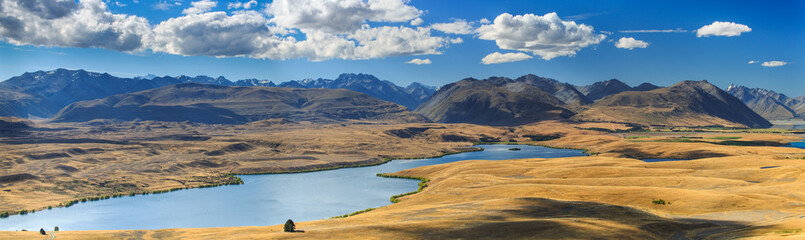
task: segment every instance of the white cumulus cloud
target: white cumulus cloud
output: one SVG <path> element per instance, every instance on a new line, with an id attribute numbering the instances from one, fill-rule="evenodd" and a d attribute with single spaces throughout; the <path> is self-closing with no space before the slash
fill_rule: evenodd
<path id="1" fill-rule="evenodd" d="M 446 44 L 449 40 L 447 38 L 432 36 L 429 28 L 424 28 L 420 27 L 415 29 L 401 26 L 397 27 L 384 26 L 375 28 L 364 28 L 348 36 L 350 38 L 360 42 L 360 46 L 355 47 L 355 58 L 360 59 L 376 58 L 381 57 L 411 55 L 442 54 L 437 50 Z"/>
<path id="2" fill-rule="evenodd" d="M 627 49 L 631 50 L 635 48 L 645 48 L 650 44 L 644 41 L 638 40 L 637 40 L 631 37 L 621 37 L 615 44 L 616 47 L 619 48 Z"/>
<path id="3" fill-rule="evenodd" d="M 572 21 L 562 21 L 556 13 L 549 13 L 542 16 L 532 14 L 514 15 L 503 13 L 496 17 L 493 23 L 480 26 L 477 30 L 478 38 L 486 40 L 494 40 L 500 49 L 514 50 L 530 52 L 541 57 L 546 60 L 562 56 L 573 56 L 584 47 L 600 43 L 607 36 L 603 34 L 595 34 L 593 27 L 583 24 L 577 24 Z"/>
<path id="4" fill-rule="evenodd" d="M 451 23 L 440 23 L 432 24 L 430 27 L 434 29 L 445 33 L 454 34 L 470 34 L 474 32 L 473 28 L 471 24 L 464 20 L 459 19 Z"/>
<path id="5" fill-rule="evenodd" d="M 759 62 L 757 61 L 751 60 L 747 63 L 750 64 L 754 64 Z"/>
<path id="6" fill-rule="evenodd" d="M 414 26 L 418 26 L 424 23 L 424 20 L 420 18 L 416 18 L 416 19 L 410 21 L 410 25 Z"/>
<path id="7" fill-rule="evenodd" d="M 709 25 L 704 26 L 697 30 L 697 37 L 722 36 L 726 36 L 730 37 L 739 36 L 744 32 L 751 32 L 751 28 L 746 25 L 736 23 L 732 22 L 724 22 L 716 21 Z"/>
<path id="8" fill-rule="evenodd" d="M 222 57 L 248 55 L 263 47 L 266 40 L 274 38 L 266 26 L 266 21 L 262 14 L 252 11 L 248 11 L 230 16 L 223 12 L 213 12 L 188 15 L 169 19 L 156 26 L 154 30 L 154 36 L 149 43 L 153 51 L 182 55 L 200 55 Z"/>
<path id="9" fill-rule="evenodd" d="M 760 64 L 764 67 L 777 67 L 786 65 L 789 63 L 782 61 L 767 61 Z"/>
<path id="10" fill-rule="evenodd" d="M 242 9 L 240 8 L 246 9 L 250 9 L 258 4 L 259 3 L 255 0 L 251 0 L 247 2 L 241 2 L 237 1 L 228 3 L 227 5 L 227 9 Z"/>
<path id="11" fill-rule="evenodd" d="M 204 13 L 209 11 L 213 8 L 217 6 L 217 2 L 216 1 L 206 0 L 200 0 L 202 1 L 191 2 L 192 7 L 183 10 L 182 13 L 187 15 L 194 14 L 199 14 Z"/>
<path id="12" fill-rule="evenodd" d="M 422 11 L 410 5 L 404 0 L 319 0 L 277 0 L 267 6 L 265 10 L 268 15 L 272 17 L 271 22 L 281 27 L 308 30 L 317 30 L 329 33 L 348 33 L 360 29 L 362 25 L 368 21 L 375 22 L 407 22 L 420 16 Z"/>
<path id="13" fill-rule="evenodd" d="M 150 34 L 150 25 L 145 18 L 120 14 L 113 14 L 107 10 L 107 4 L 100 0 L 86 0 L 79 3 L 72 1 L 46 0 L 0 0 L 0 39 L 4 38 L 7 42 L 16 45 L 53 46 L 88 48 L 102 48 L 121 51 L 133 51 L 142 48 L 144 37 Z"/>
<path id="14" fill-rule="evenodd" d="M 527 60 L 533 57 L 523 53 L 508 53 L 502 54 L 498 52 L 493 53 L 489 54 L 482 59 L 482 64 L 495 64 L 511 62 Z"/>
<path id="15" fill-rule="evenodd" d="M 281 60 L 303 58 L 313 61 L 332 59 L 367 59 L 400 56 L 429 55 L 442 54 L 441 49 L 452 44 L 462 43 L 464 39 L 433 35 L 433 28 L 403 26 L 420 18 L 422 11 L 410 6 L 406 0 L 276 0 L 262 12 L 255 11 L 256 1 L 237 2 L 227 7 L 241 9 L 230 13 L 211 10 L 217 6 L 217 1 L 205 0 L 190 2 L 191 7 L 183 10 L 184 15 L 167 19 L 153 26 L 145 18 L 123 14 L 111 14 L 103 0 L 85 0 L 78 2 L 70 0 L 0 0 L 0 41 L 18 45 L 103 48 L 120 51 L 149 51 L 188 56 L 239 57 Z M 158 3 L 182 5 L 183 1 L 158 1 Z"/>
<path id="16" fill-rule="evenodd" d="M 430 59 L 423 59 L 415 58 L 405 63 L 412 64 L 421 65 L 426 64 L 424 65 L 430 64 L 432 63 Z"/>

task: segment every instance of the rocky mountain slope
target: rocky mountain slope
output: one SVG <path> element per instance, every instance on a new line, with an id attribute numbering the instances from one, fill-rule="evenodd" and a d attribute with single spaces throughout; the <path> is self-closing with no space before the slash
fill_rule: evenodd
<path id="1" fill-rule="evenodd" d="M 528 74 L 515 79 L 516 82 L 522 82 L 540 89 L 551 94 L 565 103 L 572 106 L 586 105 L 594 102 L 576 89 L 573 85 L 566 83 L 562 83 L 556 80 L 537 76 L 532 74 Z"/>
<path id="2" fill-rule="evenodd" d="M 785 95 L 770 90 L 758 88 L 750 88 L 743 86 L 731 85 L 727 88 L 727 92 L 738 98 L 758 114 L 769 120 L 805 119 L 805 96 L 794 98 L 790 98 Z"/>
<path id="3" fill-rule="evenodd" d="M 628 91 L 606 97 L 589 106 L 589 108 L 577 114 L 573 119 L 587 121 L 624 122 L 648 125 L 683 126 L 707 126 L 716 125 L 734 127 L 770 127 L 771 123 L 753 111 L 737 98 L 711 84 L 706 81 L 683 81 L 670 87 L 641 92 L 637 91 Z"/>
<path id="4" fill-rule="evenodd" d="M 422 114 L 432 121 L 448 123 L 469 123 L 489 125 L 513 125 L 529 123 L 550 119 L 561 119 L 571 117 L 573 113 L 566 104 L 551 94 L 529 84 L 523 81 L 517 81 L 500 77 L 494 77 L 483 80 L 469 78 L 443 86 L 427 101 L 420 106 L 416 111 Z"/>

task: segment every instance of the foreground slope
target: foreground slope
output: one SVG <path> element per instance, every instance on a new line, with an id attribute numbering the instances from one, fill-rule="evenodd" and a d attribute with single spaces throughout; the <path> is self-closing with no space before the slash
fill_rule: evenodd
<path id="1" fill-rule="evenodd" d="M 469 123 L 489 125 L 514 125 L 535 122 L 543 120 L 568 118 L 573 114 L 562 101 L 547 92 L 523 82 L 516 82 L 507 78 L 491 78 L 483 80 L 468 78 L 442 87 L 427 101 L 420 106 L 416 111 L 422 114 L 432 121 L 446 123 Z"/>
<path id="2" fill-rule="evenodd" d="M 646 125 L 684 126 L 710 126 L 715 125 L 733 127 L 770 127 L 771 123 L 750 109 L 738 99 L 706 81 L 683 81 L 672 86 L 644 92 L 630 91 L 620 93 L 600 100 L 575 116 L 574 119 L 585 121 L 624 122 Z"/>
<path id="3" fill-rule="evenodd" d="M 575 126 L 546 122 L 539 125 L 517 127 L 516 133 L 538 134 L 560 133 L 566 137 L 545 142 L 531 143 L 559 147 L 589 147 L 602 154 L 585 157 L 550 159 L 528 159 L 493 161 L 466 161 L 421 167 L 395 173 L 395 175 L 423 177 L 431 180 L 422 192 L 402 198 L 401 202 L 350 217 L 296 223 L 297 228 L 305 232 L 285 233 L 280 225 L 266 226 L 148 230 L 81 231 L 55 232 L 57 239 L 100 239 L 136 237 L 146 239 L 263 239 L 272 238 L 339 239 L 443 239 L 447 238 L 486 239 L 730 239 L 745 237 L 765 237 L 773 239 L 789 236 L 793 239 L 802 238 L 805 213 L 805 176 L 802 171 L 805 150 L 796 148 L 727 146 L 702 142 L 634 142 L 620 135 L 580 130 L 576 128 L 604 125 L 588 123 Z M 730 155 L 686 161 L 649 163 L 616 155 L 605 150 L 619 150 L 627 147 L 636 148 L 653 155 L 668 153 L 668 149 L 691 152 L 722 151 Z M 681 134 L 702 137 L 730 137 L 738 134 L 688 133 L 649 133 L 654 141 Z M 767 134 L 741 134 L 742 140 L 798 138 Z M 0 232 L 0 237 L 41 237 L 38 233 Z M 667 204 L 653 204 L 662 198 Z"/>
<path id="4" fill-rule="evenodd" d="M 379 100 L 361 93 L 340 89 L 304 89 L 261 87 L 233 87 L 193 83 L 185 83 L 134 93 L 117 95 L 95 100 L 78 102 L 66 107 L 54 116 L 53 120 L 59 122 L 82 122 L 96 119 L 173 121 L 187 121 L 203 123 L 212 123 L 235 124 L 274 118 L 283 118 L 295 121 L 325 121 L 355 119 L 374 120 L 392 119 L 404 122 L 417 122 L 426 121 L 420 115 L 410 112 L 403 106 Z"/>

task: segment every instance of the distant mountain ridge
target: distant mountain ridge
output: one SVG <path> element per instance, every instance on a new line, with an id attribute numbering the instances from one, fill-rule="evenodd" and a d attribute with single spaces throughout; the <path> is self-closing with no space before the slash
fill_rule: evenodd
<path id="1" fill-rule="evenodd" d="M 320 78 L 316 79 L 295 80 L 282 83 L 277 86 L 282 87 L 309 88 L 346 89 L 368 94 L 379 99 L 397 103 L 407 107 L 413 110 L 423 102 L 436 91 L 436 87 L 428 87 L 418 83 L 413 83 L 406 88 L 401 87 L 389 81 L 379 79 L 372 75 L 366 74 L 345 73 L 333 80 Z"/>
<path id="2" fill-rule="evenodd" d="M 403 106 L 374 98 L 362 93 L 341 89 L 307 89 L 264 87 L 244 87 L 194 83 L 183 83 L 132 93 L 119 94 L 99 99 L 75 102 L 64 108 L 52 117 L 55 122 L 83 122 L 99 119 L 108 119 L 124 121 L 141 120 L 170 121 L 187 121 L 214 124 L 241 124 L 260 120 L 280 118 L 295 121 L 327 122 L 349 120 L 386 120 L 398 122 L 427 122 L 425 118 L 418 114 L 412 112 Z"/>
<path id="3" fill-rule="evenodd" d="M 625 83 L 620 81 L 616 79 L 609 79 L 611 80 L 596 82 L 591 85 L 581 86 L 576 86 L 577 89 L 585 95 L 585 96 L 593 101 L 596 101 L 608 96 L 620 93 L 626 91 L 648 91 L 656 89 L 661 87 L 659 87 L 649 83 L 644 83 L 636 87 L 631 87 Z"/>
<path id="4" fill-rule="evenodd" d="M 757 113 L 769 120 L 805 119 L 805 96 L 790 98 L 788 96 L 770 90 L 758 88 L 749 88 L 744 86 L 734 85 L 730 85 L 726 91 L 739 99 Z"/>
<path id="5" fill-rule="evenodd" d="M 132 78 L 120 78 L 104 73 L 98 73 L 81 70 L 56 69 L 51 71 L 40 71 L 22 74 L 0 83 L 0 116 L 31 117 L 48 118 L 71 103 L 79 101 L 97 99 L 113 95 L 141 91 L 181 83 L 201 83 L 228 86 L 256 86 L 273 87 L 278 86 L 270 80 L 244 79 L 233 82 L 223 77 L 215 78 L 201 75 L 194 77 L 182 75 L 177 77 L 148 75 Z M 429 87 L 419 84 L 412 84 L 410 89 L 400 87 L 388 81 L 381 81 L 371 75 L 365 74 L 342 74 L 337 80 L 319 79 L 323 84 L 303 84 L 293 85 L 294 81 L 283 83 L 283 87 L 314 88 L 344 88 L 365 93 L 380 99 L 400 103 L 411 109 L 415 108 L 418 104 L 425 101 L 435 91 L 435 87 Z"/>
<path id="6" fill-rule="evenodd" d="M 708 126 L 749 127 L 770 127 L 771 123 L 753 111 L 737 98 L 706 81 L 684 81 L 667 88 L 660 88 L 649 91 L 627 91 L 608 96 L 591 105 L 585 110 L 578 113 L 572 119 L 584 121 L 625 122 L 647 125 L 682 126 Z"/>

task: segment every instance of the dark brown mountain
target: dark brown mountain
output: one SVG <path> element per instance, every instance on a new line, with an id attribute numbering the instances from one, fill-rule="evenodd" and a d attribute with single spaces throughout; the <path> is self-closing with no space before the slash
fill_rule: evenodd
<path id="1" fill-rule="evenodd" d="M 524 82 L 501 77 L 494 77 L 483 80 L 469 78 L 443 86 L 427 101 L 421 105 L 416 111 L 424 115 L 432 121 L 448 123 L 470 123 L 488 125 L 514 125 L 530 123 L 550 119 L 563 119 L 572 116 L 573 112 L 569 110 L 566 104 L 552 95 L 540 89 Z"/>
<path id="2" fill-rule="evenodd" d="M 744 86 L 730 85 L 727 89 L 728 92 L 739 99 L 757 113 L 769 120 L 778 120 L 801 119 L 805 118 L 805 101 L 795 98 L 790 98 L 785 95 L 770 90 L 758 88 L 749 88 Z"/>
<path id="3" fill-rule="evenodd" d="M 627 91 L 648 91 L 653 90 L 659 88 L 659 87 L 649 83 L 644 83 L 634 88 L 616 79 L 613 79 L 605 81 L 597 82 L 591 85 L 583 86 L 577 86 L 576 88 L 585 95 L 585 96 L 593 101 L 597 101 L 605 97 Z"/>
<path id="4" fill-rule="evenodd" d="M 715 125 L 733 127 L 770 127 L 771 123 L 753 111 L 738 99 L 706 81 L 683 81 L 672 86 L 643 92 L 637 91 L 629 91 L 606 97 L 593 104 L 587 109 L 577 114 L 572 119 L 586 121 L 624 122 L 648 125 L 683 126 L 710 126 Z"/>
<path id="5" fill-rule="evenodd" d="M 642 83 L 636 87 L 632 88 L 632 91 L 648 91 L 656 89 L 661 88 L 661 87 L 654 85 L 650 83 Z"/>
<path id="6" fill-rule="evenodd" d="M 391 120 L 403 122 L 424 122 L 425 118 L 408 110 L 404 106 L 380 100 L 361 93 L 340 89 L 305 89 L 266 87 L 239 87 L 189 83 L 184 83 L 133 93 L 116 95 L 100 99 L 77 102 L 66 107 L 54 116 L 53 121 L 68 122 L 83 122 L 95 119 L 112 119 L 126 121 L 134 120 L 187 121 L 206 123 L 236 124 L 275 118 L 282 118 L 294 121 L 309 121 L 324 122 L 354 119 L 359 120 Z"/>

